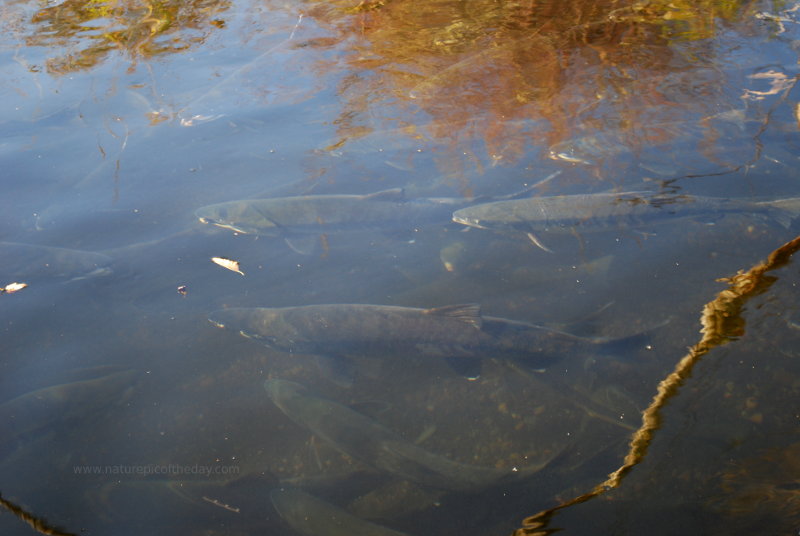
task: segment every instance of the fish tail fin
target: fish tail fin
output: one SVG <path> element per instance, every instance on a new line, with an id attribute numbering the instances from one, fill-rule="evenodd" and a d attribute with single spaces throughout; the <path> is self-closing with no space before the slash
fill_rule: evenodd
<path id="1" fill-rule="evenodd" d="M 672 318 L 669 318 L 657 325 L 630 335 L 617 338 L 601 339 L 597 339 L 599 353 L 614 356 L 618 358 L 628 355 L 637 350 L 650 349 L 653 330 L 654 331 L 670 323 Z"/>
<path id="2" fill-rule="evenodd" d="M 596 339 L 598 353 L 608 356 L 613 356 L 617 358 L 621 358 L 626 355 L 628 355 L 633 351 L 641 349 L 646 347 L 650 340 L 650 336 L 648 332 L 640 332 L 630 335 L 617 338 L 606 338 Z"/>
<path id="3" fill-rule="evenodd" d="M 759 205 L 768 206 L 768 215 L 785 228 L 789 228 L 792 224 L 800 215 L 800 196 L 795 198 L 781 199 L 772 201 L 760 202 Z"/>

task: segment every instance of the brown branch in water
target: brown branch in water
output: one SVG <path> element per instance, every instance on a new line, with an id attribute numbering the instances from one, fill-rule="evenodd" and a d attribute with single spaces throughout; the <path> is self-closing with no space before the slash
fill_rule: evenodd
<path id="1" fill-rule="evenodd" d="M 56 536 L 77 536 L 73 533 L 65 532 L 51 526 L 45 521 L 34 516 L 15 504 L 7 500 L 0 496 L 0 505 L 5 508 L 32 527 L 36 531 L 41 534 Z"/>
<path id="2" fill-rule="evenodd" d="M 659 383 L 656 394 L 651 404 L 643 413 L 641 426 L 632 436 L 628 452 L 622 465 L 603 482 L 588 492 L 559 505 L 526 518 L 522 522 L 522 527 L 513 532 L 513 536 L 544 536 L 558 530 L 547 528 L 552 516 L 559 510 L 585 502 L 619 486 L 627 473 L 644 459 L 655 432 L 661 425 L 661 410 L 690 376 L 694 367 L 704 355 L 714 348 L 735 340 L 744 333 L 745 319 L 741 316 L 744 306 L 748 300 L 768 290 L 777 278 L 765 274 L 787 264 L 794 253 L 800 250 L 800 235 L 771 253 L 765 262 L 760 263 L 746 272 L 740 271 L 732 277 L 719 280 L 729 283 L 729 287 L 718 294 L 716 299 L 706 304 L 701 317 L 702 337 L 679 362 L 671 374 Z"/>

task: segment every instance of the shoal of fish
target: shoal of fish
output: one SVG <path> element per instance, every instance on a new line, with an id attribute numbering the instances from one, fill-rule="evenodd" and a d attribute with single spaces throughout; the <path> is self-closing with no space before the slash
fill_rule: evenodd
<path id="1" fill-rule="evenodd" d="M 468 227 L 525 234 L 535 245 L 547 249 L 538 235 L 576 230 L 587 232 L 624 227 L 640 228 L 685 219 L 708 219 L 735 213 L 769 219 L 789 228 L 800 214 L 800 198 L 758 201 L 639 192 L 534 197 L 516 195 L 494 200 L 471 198 L 434 198 L 408 199 L 399 188 L 366 195 L 325 195 L 232 201 L 203 207 L 195 212 L 200 221 L 237 232 L 282 237 L 298 252 L 308 253 L 308 243 L 293 243 L 319 234 L 364 230 L 394 230 L 453 221 Z M 642 345 L 640 334 L 620 339 L 589 338 L 521 321 L 484 315 L 477 304 L 450 305 L 426 309 L 375 304 L 322 304 L 291 307 L 228 308 L 210 313 L 209 321 L 281 352 L 316 356 L 327 369 L 337 371 L 341 382 L 352 382 L 352 358 L 401 358 L 411 355 L 426 359 L 445 359 L 463 375 L 473 378 L 480 374 L 481 361 L 488 358 L 508 360 L 538 368 L 547 367 L 566 353 L 620 353 Z M 286 416 L 338 450 L 376 470 L 432 488 L 469 493 L 502 482 L 531 477 L 543 467 L 530 467 L 516 473 L 462 464 L 424 450 L 373 419 L 336 402 L 317 396 L 297 383 L 275 378 L 264 383 L 269 398 Z M 22 437 L 50 425 L 54 419 L 77 419 L 89 400 L 114 398 L 134 382 L 134 373 L 126 370 L 99 378 L 44 388 L 0 404 L 7 440 Z M 5 262 L 0 267 L 2 277 L 70 280 L 109 274 L 110 258 L 103 254 L 13 243 L 0 243 Z M 294 529 L 303 534 L 353 534 L 398 535 L 402 533 L 357 518 L 305 492 L 287 487 L 272 491 L 273 506 Z M 57 401 L 59 410 L 53 411 L 50 400 Z M 38 410 L 45 403 L 49 411 Z"/>

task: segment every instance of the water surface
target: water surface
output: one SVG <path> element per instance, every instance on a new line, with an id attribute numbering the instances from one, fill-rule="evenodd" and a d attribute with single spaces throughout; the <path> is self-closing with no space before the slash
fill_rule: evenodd
<path id="1" fill-rule="evenodd" d="M 0 133 L 0 241 L 100 253 L 111 258 L 107 271 L 94 274 L 94 261 L 72 273 L 49 273 L 9 255 L 0 259 L 0 287 L 19 280 L 29 287 L 0 296 L 0 396 L 10 417 L 31 423 L 25 433 L 6 433 L 0 446 L 2 497 L 73 534 L 295 534 L 270 504 L 271 489 L 297 486 L 343 509 L 409 534 L 510 534 L 524 518 L 589 490 L 622 464 L 629 438 L 661 380 L 699 338 L 701 308 L 725 287 L 717 280 L 753 266 L 799 231 L 747 212 L 690 219 L 656 227 L 540 236 L 553 252 L 541 251 L 521 232 L 497 233 L 444 222 L 378 231 L 320 232 L 311 255 L 296 253 L 279 237 L 245 235 L 199 223 L 193 212 L 202 205 L 259 197 L 370 193 L 401 187 L 407 197 L 498 197 L 519 192 L 558 172 L 528 194 L 536 196 L 632 191 L 759 200 L 798 197 L 797 5 L 782 3 L 589 3 L 379 2 L 234 3 L 216 2 L 12 3 L 3 15 Z M 552 522 L 566 534 L 789 533 L 800 526 L 798 439 L 798 269 L 791 263 L 770 273 L 776 282 L 746 304 L 735 340 L 708 353 L 668 406 L 646 457 L 617 490 L 559 513 Z M 567 355 L 543 372 L 486 357 L 480 378 L 469 382 L 441 360 L 414 355 L 360 359 L 352 387 L 342 387 L 319 370 L 314 356 L 281 353 L 209 324 L 207 314 L 225 307 L 277 307 L 330 303 L 367 303 L 425 308 L 479 302 L 483 313 L 609 339 L 647 331 L 648 342 L 615 355 Z M 462 463 L 509 469 L 555 460 L 542 475 L 523 485 L 444 493 L 397 481 L 349 458 L 292 422 L 271 403 L 262 387 L 267 378 L 285 378 L 366 414 L 427 450 Z M 0 518 L 2 534 L 32 534 L 33 529 L 8 514 Z M 211 263 L 211 256 L 238 260 L 243 276 Z M 42 413 L 25 394 L 38 393 L 54 400 Z M 109 379 L 126 369 L 136 371 L 123 386 Z"/>

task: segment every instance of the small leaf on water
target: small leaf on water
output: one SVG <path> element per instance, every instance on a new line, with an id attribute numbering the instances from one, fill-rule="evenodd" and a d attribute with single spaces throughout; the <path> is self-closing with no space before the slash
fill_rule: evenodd
<path id="1" fill-rule="evenodd" d="M 0 289 L 0 292 L 13 293 L 23 289 L 28 286 L 27 283 L 21 283 L 15 282 L 7 285 L 4 288 Z"/>
<path id="2" fill-rule="evenodd" d="M 800 102 L 796 103 L 795 104 L 794 112 L 796 121 L 797 121 L 798 127 L 800 127 Z"/>
<path id="3" fill-rule="evenodd" d="M 239 268 L 239 262 L 237 261 L 222 257 L 212 257 L 211 260 L 215 263 L 227 269 L 238 273 L 243 276 L 245 275 Z"/>

